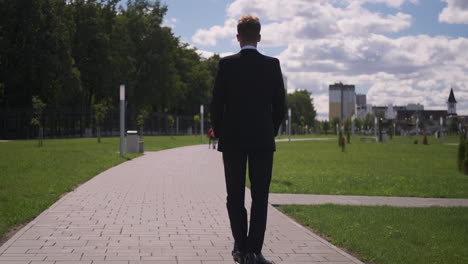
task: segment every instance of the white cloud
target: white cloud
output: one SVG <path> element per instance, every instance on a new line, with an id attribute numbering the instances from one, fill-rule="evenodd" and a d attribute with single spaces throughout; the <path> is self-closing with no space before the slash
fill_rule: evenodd
<path id="1" fill-rule="evenodd" d="M 328 85 L 337 82 L 355 84 L 358 91 L 364 89 L 368 96 L 368 102 L 375 105 L 389 104 L 400 105 L 411 103 L 423 103 L 426 109 L 437 108 L 445 109 L 445 104 L 451 87 L 455 87 L 455 94 L 458 100 L 468 93 L 468 38 L 433 37 L 425 35 L 406 36 L 397 38 L 388 36 L 389 33 L 397 33 L 410 27 L 413 19 L 409 14 L 402 13 L 399 8 L 406 3 L 418 4 L 417 0 L 331 0 L 289 0 L 287 6 L 283 0 L 236 0 L 226 9 L 227 19 L 224 25 L 198 30 L 192 39 L 195 44 L 208 47 L 216 44 L 218 40 L 234 38 L 236 31 L 236 20 L 241 14 L 250 13 L 258 15 L 262 21 L 262 39 L 261 46 L 274 47 L 285 47 L 279 55 L 283 71 L 287 77 L 289 90 L 304 89 L 311 91 L 318 114 L 321 119 L 328 117 Z M 364 3 L 382 3 L 395 10 L 393 14 L 386 15 L 370 11 L 363 6 Z M 450 6 L 460 9 L 468 10 L 468 5 L 456 0 L 447 0 Z M 458 113 L 468 114 L 468 102 L 459 102 Z"/>
<path id="2" fill-rule="evenodd" d="M 202 50 L 197 49 L 197 53 L 203 58 L 207 59 L 211 57 L 217 53 L 215 53 L 210 51 Z M 223 57 L 235 54 L 231 52 L 227 52 L 225 53 L 219 53 L 220 57 Z"/>
<path id="3" fill-rule="evenodd" d="M 174 29 L 176 27 L 177 19 L 175 18 L 171 18 L 169 19 L 164 19 L 163 23 L 162 24 L 163 27 L 168 27 L 172 29 Z"/>
<path id="4" fill-rule="evenodd" d="M 217 44 L 217 40 L 219 39 L 232 38 L 236 35 L 236 31 L 237 23 L 235 19 L 228 19 L 223 26 L 213 26 L 208 29 L 198 29 L 192 38 L 192 40 L 195 44 L 205 46 L 214 46 Z"/>
<path id="5" fill-rule="evenodd" d="M 439 21 L 442 22 L 454 24 L 468 24 L 468 1 L 466 0 L 441 0 L 447 2 L 447 7 L 443 9 L 439 16 Z"/>

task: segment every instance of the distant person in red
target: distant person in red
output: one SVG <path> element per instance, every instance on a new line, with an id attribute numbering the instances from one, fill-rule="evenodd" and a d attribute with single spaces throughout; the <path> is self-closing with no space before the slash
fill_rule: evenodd
<path id="1" fill-rule="evenodd" d="M 215 148 L 216 150 L 216 143 L 217 143 L 214 132 L 213 128 L 210 128 L 208 131 L 207 136 L 209 139 L 209 149 L 212 144 L 214 150 Z"/>

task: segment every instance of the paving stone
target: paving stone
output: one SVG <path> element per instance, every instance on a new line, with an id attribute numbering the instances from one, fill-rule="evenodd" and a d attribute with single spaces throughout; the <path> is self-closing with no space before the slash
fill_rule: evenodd
<path id="1" fill-rule="evenodd" d="M 157 152 L 146 152 L 144 156 L 124 163 L 100 174 L 67 194 L 23 228 L 0 248 L 0 264 L 12 263 L 45 264 L 73 263 L 94 264 L 137 264 L 141 263 L 162 264 L 214 264 L 233 263 L 231 252 L 233 244 L 225 202 L 226 198 L 221 153 L 208 149 L 204 146 L 191 146 Z M 340 250 L 319 237 L 270 206 L 264 249 L 264 255 L 278 264 L 295 263 L 361 263 L 360 261 Z M 246 204 L 250 204 L 250 192 L 246 189 Z"/>

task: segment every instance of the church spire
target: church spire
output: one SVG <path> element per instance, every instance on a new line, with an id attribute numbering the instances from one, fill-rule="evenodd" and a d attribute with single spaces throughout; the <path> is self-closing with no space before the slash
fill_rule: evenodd
<path id="1" fill-rule="evenodd" d="M 453 90 L 453 88 L 451 88 L 450 94 L 447 102 L 448 110 L 447 112 L 449 116 L 455 116 L 457 115 L 456 110 L 456 106 L 457 102 L 454 95 Z"/>
<path id="2" fill-rule="evenodd" d="M 448 99 L 448 103 L 457 103 L 457 102 L 454 95 L 453 90 L 453 88 L 451 88 L 450 94 Z"/>

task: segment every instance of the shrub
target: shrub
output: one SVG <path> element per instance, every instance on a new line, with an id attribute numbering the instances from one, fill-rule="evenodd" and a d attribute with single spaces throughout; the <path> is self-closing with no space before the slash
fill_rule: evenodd
<path id="1" fill-rule="evenodd" d="M 462 172 L 464 171 L 464 161 L 466 160 L 465 147 L 466 149 L 465 142 L 465 138 L 463 134 L 461 134 L 460 137 L 460 141 L 458 150 L 457 161 L 457 166 L 459 171 Z"/>
<path id="2" fill-rule="evenodd" d="M 468 142 L 466 139 L 465 142 L 465 155 L 463 164 L 464 170 L 464 172 L 467 176 L 468 174 Z"/>
<path id="3" fill-rule="evenodd" d="M 342 140 L 342 134 L 341 130 L 339 130 L 338 141 L 338 146 L 341 147 L 342 145 L 341 138 Z"/>
<path id="4" fill-rule="evenodd" d="M 424 132 L 422 144 L 427 145 L 428 145 L 428 143 L 427 134 L 425 133 Z"/>

